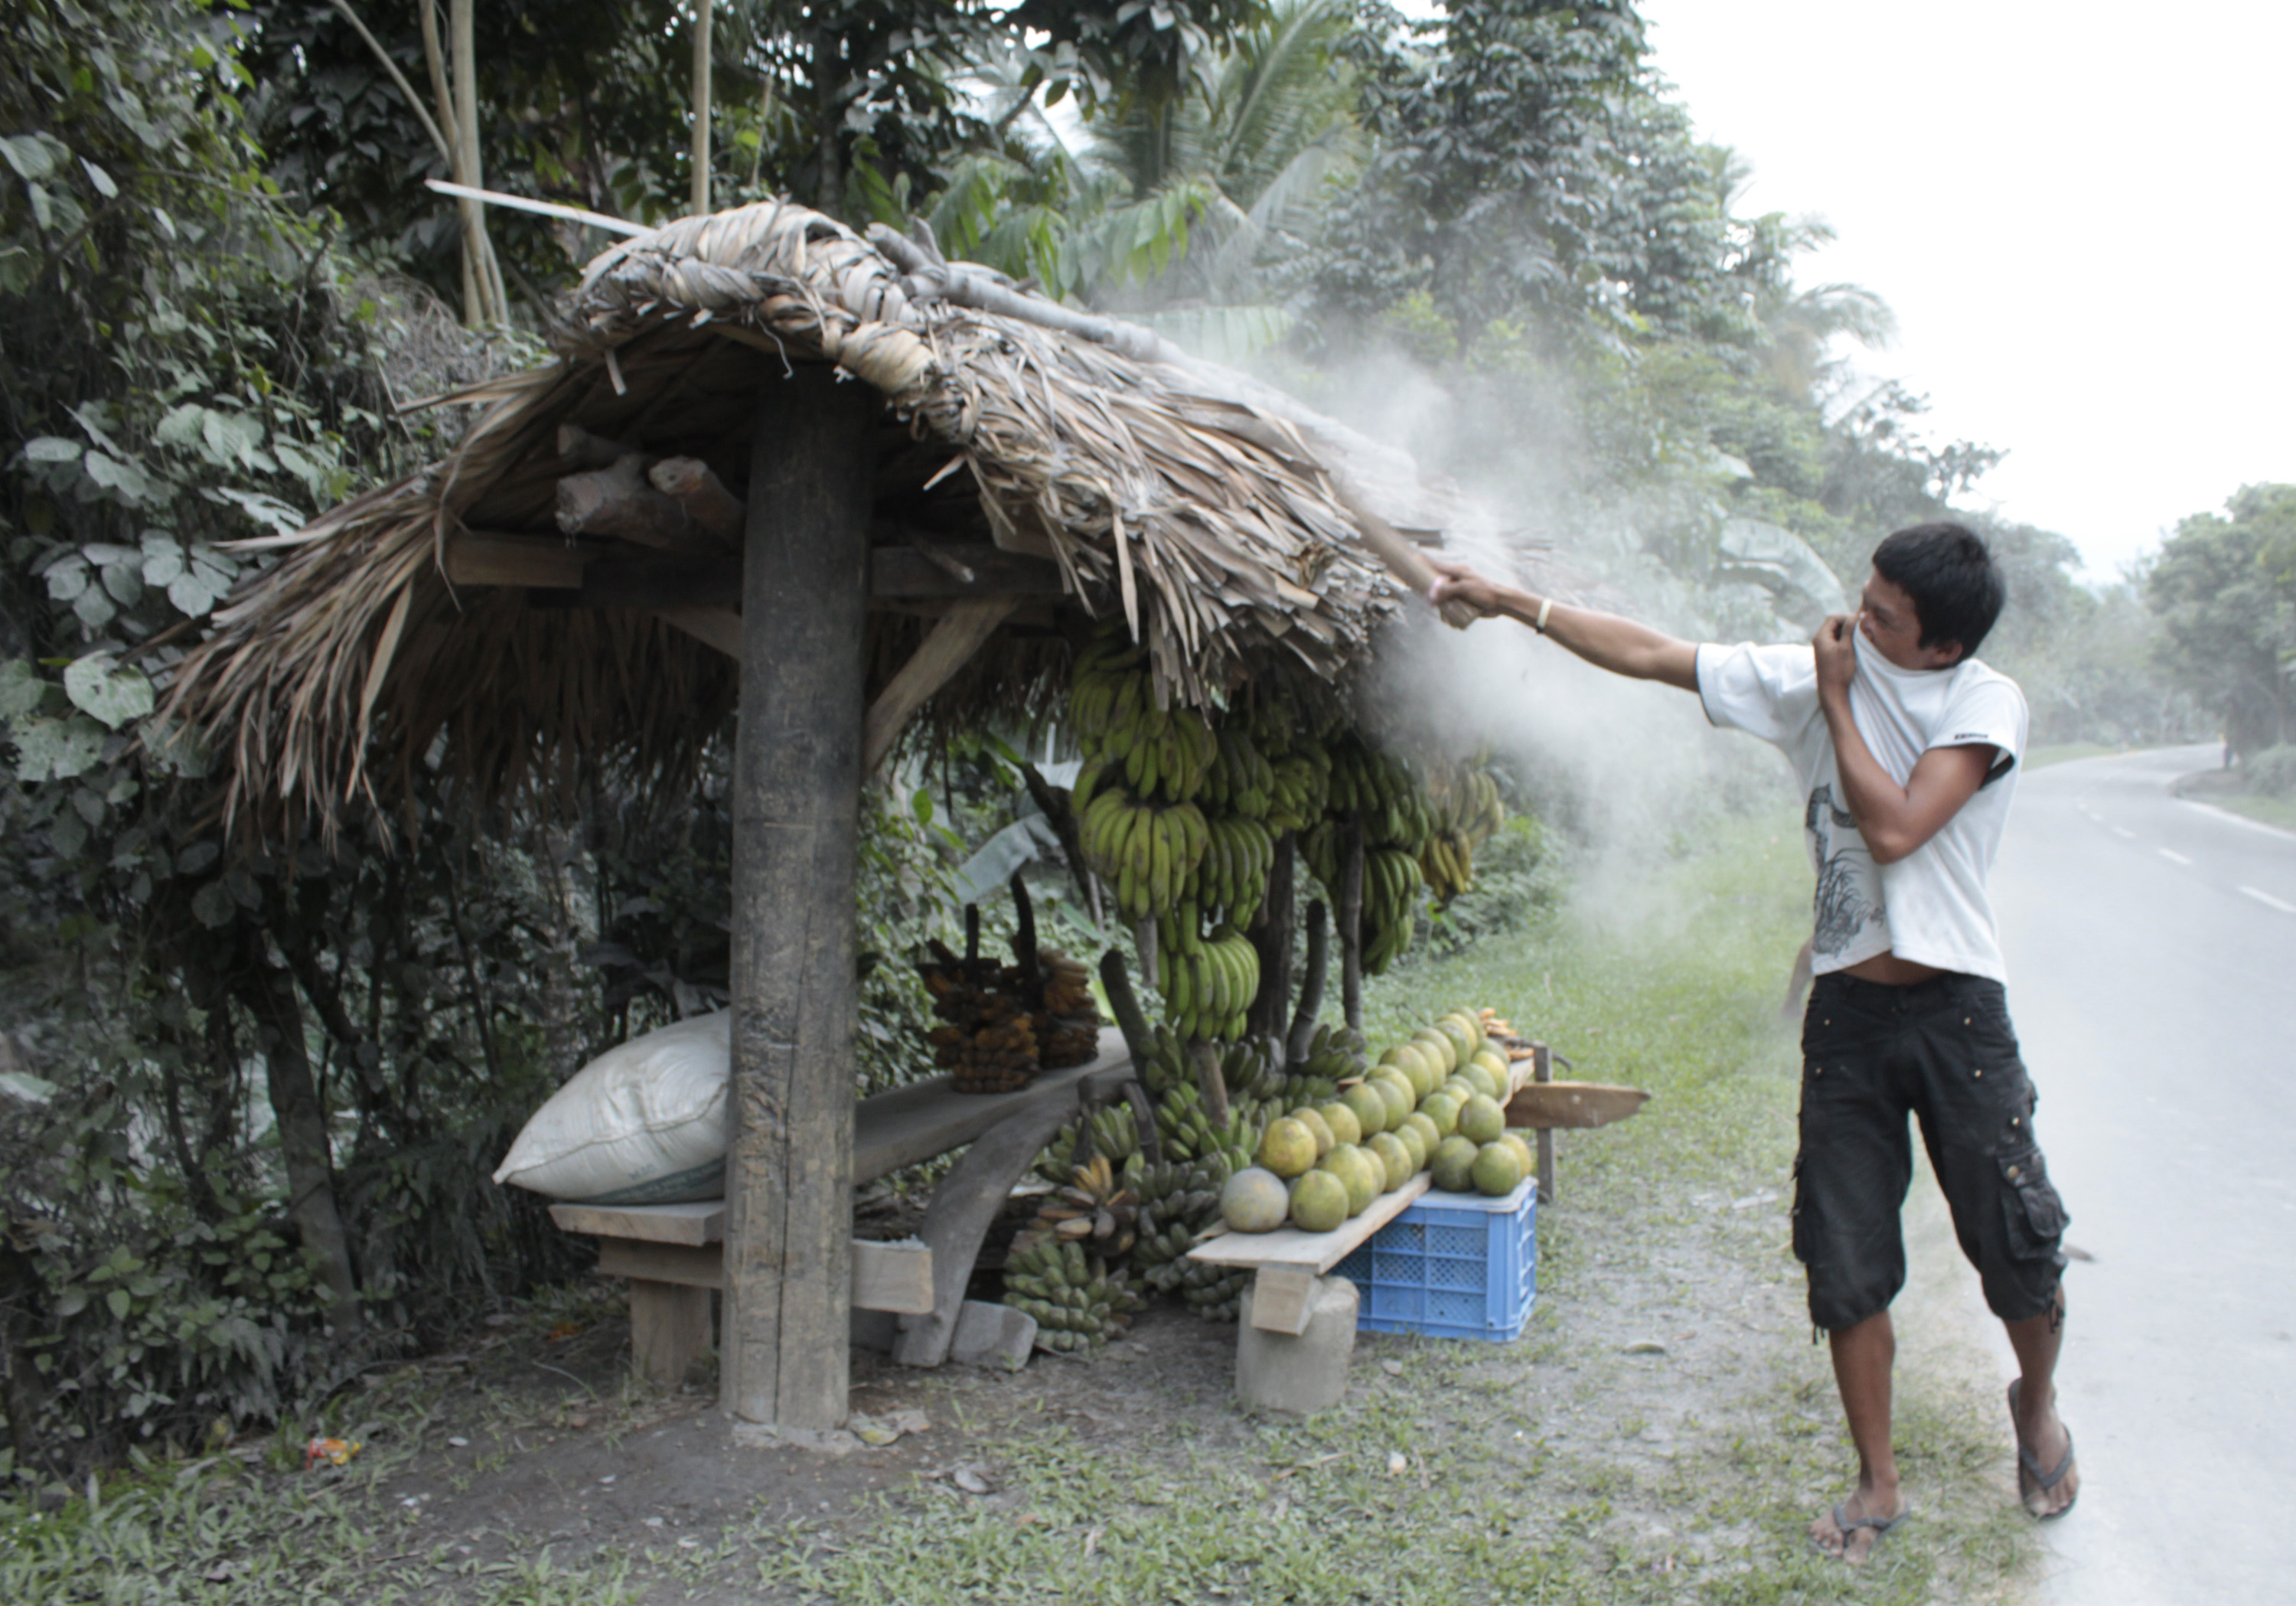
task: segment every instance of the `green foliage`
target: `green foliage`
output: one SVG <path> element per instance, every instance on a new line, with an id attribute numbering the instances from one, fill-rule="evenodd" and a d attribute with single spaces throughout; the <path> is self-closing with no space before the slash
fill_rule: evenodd
<path id="1" fill-rule="evenodd" d="M 2225 514 L 2202 513 L 2183 520 L 2144 575 L 2145 598 L 2165 631 L 2160 655 L 2171 677 L 2218 721 L 2234 754 L 2243 756 L 2296 738 L 2296 485 L 2267 483 L 2244 487 L 2227 501 Z"/>

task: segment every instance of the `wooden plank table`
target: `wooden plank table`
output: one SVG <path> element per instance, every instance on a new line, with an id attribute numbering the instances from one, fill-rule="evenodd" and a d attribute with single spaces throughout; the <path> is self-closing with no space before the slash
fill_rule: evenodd
<path id="1" fill-rule="evenodd" d="M 996 1151 L 969 1168 L 963 1161 L 929 1207 L 922 1243 L 853 1242 L 851 1305 L 914 1318 L 915 1334 L 903 1333 L 899 1359 L 935 1366 L 943 1359 L 989 1215 L 982 1201 L 1001 1202 L 1050 1135 L 1079 1104 L 1113 1098 L 1134 1073 L 1119 1031 L 1103 1030 L 1097 1055 L 1086 1064 L 1043 1074 L 1027 1088 L 1005 1094 L 961 1094 L 943 1075 L 859 1101 L 855 1111 L 855 1182 L 863 1182 L 967 1144 Z M 562 1230 L 598 1238 L 601 1272 L 629 1278 L 634 1368 L 652 1380 L 675 1381 L 711 1343 L 710 1291 L 724 1289 L 725 1200 L 652 1206 L 553 1205 L 549 1214 Z M 1000 1132 L 1005 1141 L 981 1142 Z"/>

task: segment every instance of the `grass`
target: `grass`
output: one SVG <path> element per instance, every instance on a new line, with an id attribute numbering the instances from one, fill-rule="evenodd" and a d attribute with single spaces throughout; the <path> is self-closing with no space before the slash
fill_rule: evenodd
<path id="1" fill-rule="evenodd" d="M 2038 745 L 2028 751 L 2023 761 L 2025 769 L 2030 770 L 2075 760 L 2118 754 L 2139 750 L 2132 747 L 2117 746 L 2092 742 L 2074 742 Z"/>
<path id="2" fill-rule="evenodd" d="M 2284 830 L 2296 831 L 2296 799 L 2242 793 L 2210 794 L 2205 800 L 2209 804 Z"/>
<path id="3" fill-rule="evenodd" d="M 1019 1412 L 976 1445 L 999 1488 L 990 1500 L 916 1478 L 849 1511 L 793 1522 L 765 1501 L 696 1544 L 560 1561 L 533 1538 L 486 1561 L 419 1543 L 385 1487 L 424 1432 L 419 1391 L 394 1403 L 412 1417 L 340 1474 L 289 1475 L 233 1462 L 144 1469 L 53 1513 L 0 1506 L 0 1597 L 12 1603 L 455 1600 L 512 1606 L 562 1602 L 1711 1602 L 1718 1606 L 2013 1598 L 2036 1557 L 2030 1527 L 2006 1495 L 2006 1434 L 1997 1401 L 1950 1360 L 1900 1373 L 1898 1447 L 1918 1519 L 1890 1536 L 1872 1566 L 1855 1572 L 1814 1555 L 1801 1532 L 1815 1511 L 1846 1492 L 1851 1462 L 1822 1351 L 1812 1347 L 1784 1237 L 1799 1060 L 1777 1001 L 1806 923 L 1807 871 L 1792 819 L 1735 823 L 1656 877 L 1581 895 L 1573 911 L 1377 980 L 1367 1001 L 1375 1037 L 1398 1034 L 1455 1001 L 1489 1004 L 1570 1056 L 1577 1076 L 1650 1088 L 1654 1102 L 1633 1122 L 1562 1138 L 1560 1203 L 1540 1219 L 1540 1298 L 1522 1339 L 1508 1347 L 1361 1336 L 1345 1401 L 1303 1421 L 1177 1401 L 1148 1428 L 1084 1430 L 1051 1411 Z"/>

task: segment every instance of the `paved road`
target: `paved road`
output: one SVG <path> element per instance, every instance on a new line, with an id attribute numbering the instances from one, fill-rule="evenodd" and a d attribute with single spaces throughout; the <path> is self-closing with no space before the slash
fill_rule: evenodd
<path id="1" fill-rule="evenodd" d="M 2036 1124 L 2073 1218 L 2067 1240 L 2095 1256 L 2068 1272 L 2070 1326 L 2060 1398 L 2077 1438 L 2085 1483 L 2077 1510 L 2048 1530 L 2054 1561 L 2046 1599 L 2067 1606 L 2296 1601 L 2296 838 L 2173 797 L 2173 780 L 2218 762 L 2216 747 L 2199 746 L 2064 763 L 2024 777 L 1994 881 L 2008 961 L 2011 1007 L 2042 1097 Z"/>

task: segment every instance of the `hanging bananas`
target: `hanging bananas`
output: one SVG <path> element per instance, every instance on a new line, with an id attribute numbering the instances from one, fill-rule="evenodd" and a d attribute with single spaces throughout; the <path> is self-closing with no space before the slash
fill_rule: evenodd
<path id="1" fill-rule="evenodd" d="M 1434 829 L 1419 858 L 1428 888 L 1439 901 L 1447 902 L 1472 885 L 1473 851 L 1503 824 L 1505 812 L 1496 780 L 1487 767 L 1478 765 L 1456 768 L 1438 767 L 1430 770 L 1429 792 L 1434 811 Z"/>

